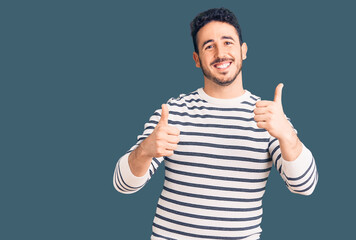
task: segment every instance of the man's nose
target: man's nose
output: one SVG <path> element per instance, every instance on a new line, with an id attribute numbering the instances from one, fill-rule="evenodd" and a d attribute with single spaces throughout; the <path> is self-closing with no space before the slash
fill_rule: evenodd
<path id="1" fill-rule="evenodd" d="M 215 49 L 216 49 L 215 54 L 216 56 L 214 57 L 219 58 L 224 58 L 225 54 L 225 50 L 224 50 L 223 46 L 221 46 L 217 45 Z"/>

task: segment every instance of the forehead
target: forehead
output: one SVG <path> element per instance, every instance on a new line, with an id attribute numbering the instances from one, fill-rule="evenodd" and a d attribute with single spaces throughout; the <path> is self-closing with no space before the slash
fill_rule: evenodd
<path id="1" fill-rule="evenodd" d="M 197 36 L 197 43 L 199 47 L 203 42 L 204 42 L 208 40 L 216 40 L 221 39 L 222 36 L 230 36 L 237 41 L 239 41 L 239 39 L 237 31 L 234 26 L 226 22 L 212 21 L 207 24 L 198 31 Z"/>

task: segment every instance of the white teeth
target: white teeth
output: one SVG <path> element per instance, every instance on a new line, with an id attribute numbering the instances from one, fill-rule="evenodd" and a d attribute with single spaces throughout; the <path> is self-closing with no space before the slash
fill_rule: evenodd
<path id="1" fill-rule="evenodd" d="M 231 63 L 227 63 L 225 64 L 224 64 L 217 66 L 217 68 L 222 69 L 223 68 L 227 68 L 230 64 Z"/>

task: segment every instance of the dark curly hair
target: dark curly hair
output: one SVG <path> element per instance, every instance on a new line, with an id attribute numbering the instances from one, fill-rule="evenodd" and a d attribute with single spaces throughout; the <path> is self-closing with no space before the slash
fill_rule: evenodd
<path id="1" fill-rule="evenodd" d="M 241 46 L 243 42 L 242 39 L 241 29 L 237 19 L 235 15 L 229 10 L 225 8 L 213 8 L 215 9 L 210 9 L 199 14 L 198 14 L 190 24 L 192 38 L 193 38 L 194 49 L 198 54 L 198 48 L 196 40 L 196 36 L 199 30 L 208 23 L 212 21 L 216 21 L 225 22 L 230 24 L 235 27 L 236 30 L 238 34 Z"/>

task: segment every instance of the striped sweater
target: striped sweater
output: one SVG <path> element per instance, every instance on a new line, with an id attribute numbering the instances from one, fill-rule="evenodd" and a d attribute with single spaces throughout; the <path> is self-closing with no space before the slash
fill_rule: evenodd
<path id="1" fill-rule="evenodd" d="M 145 176 L 137 177 L 131 173 L 128 163 L 128 156 L 145 138 L 151 134 L 160 119 L 161 109 L 156 110 L 144 127 L 144 133 L 138 136 L 138 141 L 118 162 L 115 167 L 113 183 L 117 191 L 127 194 L 133 193 L 139 190 L 148 182 L 159 166 L 161 162 L 165 161 L 165 177 L 163 189 L 158 201 L 156 212 L 153 222 L 151 240 L 174 239 L 190 239 L 194 240 L 203 239 L 259 239 L 262 230 L 260 226 L 262 218 L 262 201 L 268 177 L 273 165 L 280 174 L 290 191 L 300 194 L 308 195 L 312 193 L 317 183 L 318 176 L 315 161 L 310 151 L 303 145 L 302 152 L 295 161 L 289 162 L 282 158 L 278 140 L 270 135 L 265 129 L 258 128 L 253 118 L 255 105 L 259 98 L 246 90 L 242 96 L 232 99 L 219 99 L 208 96 L 201 88 L 189 94 L 182 94 L 177 98 L 172 98 L 167 102 L 169 110 L 169 124 L 176 127 L 180 130 L 180 141 L 173 155 L 168 157 L 154 158 Z"/>

